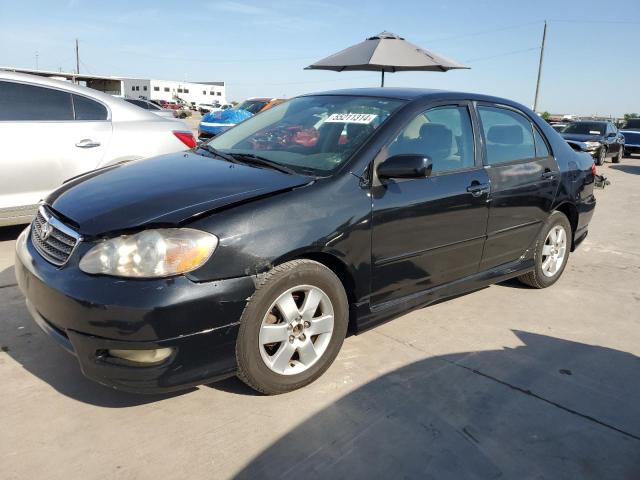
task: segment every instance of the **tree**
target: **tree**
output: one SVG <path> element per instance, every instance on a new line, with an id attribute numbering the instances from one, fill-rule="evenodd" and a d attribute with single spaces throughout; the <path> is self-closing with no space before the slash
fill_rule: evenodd
<path id="1" fill-rule="evenodd" d="M 640 118 L 640 115 L 637 113 L 625 113 L 624 116 L 624 120 L 628 120 L 634 118 Z"/>
<path id="2" fill-rule="evenodd" d="M 551 116 L 551 115 L 548 111 L 544 111 L 541 115 L 541 118 L 546 121 L 548 122 L 550 120 Z"/>

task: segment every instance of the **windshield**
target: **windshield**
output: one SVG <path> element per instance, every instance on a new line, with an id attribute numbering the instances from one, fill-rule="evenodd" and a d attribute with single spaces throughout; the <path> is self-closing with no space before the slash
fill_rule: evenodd
<path id="1" fill-rule="evenodd" d="M 268 101 L 263 101 L 247 100 L 240 104 L 237 108 L 243 110 L 245 110 L 253 114 L 257 114 L 267 105 Z"/>
<path id="2" fill-rule="evenodd" d="M 624 122 L 623 126 L 620 128 L 627 129 L 640 129 L 640 118 L 633 118 L 635 119 L 630 119 Z"/>
<path id="3" fill-rule="evenodd" d="M 597 122 L 577 122 L 569 125 L 564 129 L 562 133 L 580 134 L 593 135 L 600 135 L 604 134 L 605 128 L 605 124 Z"/>
<path id="4" fill-rule="evenodd" d="M 287 102 L 274 107 L 247 120 L 210 141 L 209 145 L 222 152 L 233 154 L 253 154 L 296 170 L 311 172 L 322 175 L 332 172 L 345 162 L 384 121 L 405 102 L 400 100 L 370 97 L 346 96 L 320 96 L 297 97 Z"/>

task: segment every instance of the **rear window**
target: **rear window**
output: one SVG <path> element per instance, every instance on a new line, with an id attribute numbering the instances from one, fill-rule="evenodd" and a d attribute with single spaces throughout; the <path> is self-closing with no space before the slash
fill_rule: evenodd
<path id="1" fill-rule="evenodd" d="M 75 119 L 78 120 L 85 121 L 106 120 L 108 116 L 108 112 L 105 106 L 100 103 L 85 97 L 73 94 L 73 99 L 75 115 Z"/>
<path id="2" fill-rule="evenodd" d="M 70 93 L 49 88 L 10 82 L 0 81 L 0 121 L 68 121 L 73 120 L 73 109 Z"/>
<path id="3" fill-rule="evenodd" d="M 630 119 L 624 122 L 621 128 L 622 129 L 640 129 L 640 118 L 633 118 L 635 119 Z"/>

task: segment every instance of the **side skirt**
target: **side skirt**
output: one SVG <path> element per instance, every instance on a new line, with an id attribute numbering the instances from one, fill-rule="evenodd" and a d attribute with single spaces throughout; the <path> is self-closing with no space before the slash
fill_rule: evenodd
<path id="1" fill-rule="evenodd" d="M 356 306 L 357 315 L 356 324 L 356 334 L 372 328 L 409 312 L 429 305 L 444 299 L 471 292 L 502 281 L 522 275 L 534 269 L 535 265 L 533 258 L 524 258 L 445 284 L 406 296 L 369 307 L 367 303 L 362 303 Z"/>

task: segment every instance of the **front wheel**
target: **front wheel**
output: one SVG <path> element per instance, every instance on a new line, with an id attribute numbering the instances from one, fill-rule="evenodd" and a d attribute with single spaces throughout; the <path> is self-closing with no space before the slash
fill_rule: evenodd
<path id="1" fill-rule="evenodd" d="M 572 231 L 571 226 L 567 218 L 563 213 L 556 211 L 550 216 L 540 234 L 535 249 L 534 257 L 535 265 L 534 270 L 517 278 L 523 283 L 535 288 L 545 288 L 554 284 L 561 276 L 566 266 L 570 252 Z"/>
<path id="2" fill-rule="evenodd" d="M 615 163 L 619 163 L 622 161 L 624 154 L 624 149 L 621 147 L 615 157 L 613 157 L 612 162 Z"/>
<path id="3" fill-rule="evenodd" d="M 596 165 L 600 166 L 604 164 L 605 163 L 606 153 L 606 149 L 602 146 L 598 151 L 596 155 L 596 159 L 595 161 Z"/>
<path id="4" fill-rule="evenodd" d="M 236 347 L 236 355 L 239 378 L 252 388 L 266 394 L 280 394 L 300 388 L 314 381 L 326 371 L 337 356 L 346 334 L 348 322 L 348 303 L 345 291 L 338 277 L 329 269 L 320 263 L 309 260 L 295 260 L 277 266 L 262 276 L 242 315 Z"/>

